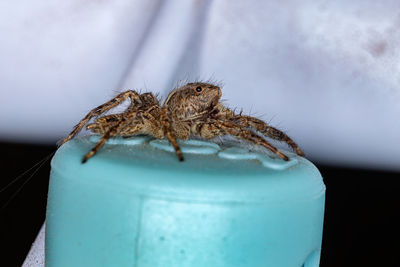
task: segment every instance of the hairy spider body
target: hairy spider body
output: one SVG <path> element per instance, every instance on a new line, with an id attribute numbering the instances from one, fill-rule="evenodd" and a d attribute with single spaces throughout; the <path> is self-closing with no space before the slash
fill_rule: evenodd
<path id="1" fill-rule="evenodd" d="M 218 86 L 208 83 L 197 82 L 187 84 L 171 92 L 161 106 L 156 96 L 150 93 L 140 94 L 134 91 L 130 90 L 121 93 L 109 101 L 92 110 L 76 125 L 71 133 L 59 144 L 61 145 L 73 138 L 93 117 L 97 119 L 86 127 L 90 131 L 103 135 L 99 142 L 82 158 L 82 164 L 96 154 L 109 138 L 115 136 L 133 136 L 139 134 L 146 134 L 158 139 L 168 139 L 175 150 L 179 161 L 185 160 L 176 139 L 186 140 L 191 136 L 199 136 L 206 139 L 210 139 L 218 136 L 229 135 L 252 142 L 268 149 L 284 160 L 289 158 L 267 141 L 264 136 L 277 140 L 285 142 L 295 150 L 297 154 L 303 156 L 304 154 L 294 141 L 281 131 L 268 125 L 260 119 L 235 113 L 220 102 L 221 90 Z M 119 105 L 127 99 L 130 99 L 130 106 L 122 113 L 98 117 L 103 113 Z"/>

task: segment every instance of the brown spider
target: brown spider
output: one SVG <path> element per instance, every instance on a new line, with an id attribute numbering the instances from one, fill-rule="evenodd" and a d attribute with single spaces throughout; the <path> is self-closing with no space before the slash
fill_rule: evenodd
<path id="1" fill-rule="evenodd" d="M 61 142 L 60 146 L 71 139 L 88 123 L 91 118 L 96 117 L 120 104 L 129 98 L 131 103 L 123 113 L 103 116 L 98 118 L 91 124 L 87 125 L 87 129 L 102 135 L 101 139 L 82 159 L 83 164 L 100 149 L 110 137 L 117 136 L 127 137 L 139 134 L 146 134 L 158 139 L 167 138 L 174 148 L 180 161 L 184 160 L 181 150 L 176 139 L 188 139 L 191 135 L 209 139 L 219 136 L 230 135 L 263 146 L 276 154 L 286 162 L 289 158 L 264 139 L 259 133 L 273 139 L 285 142 L 295 150 L 298 155 L 304 155 L 298 146 L 283 132 L 268 125 L 260 119 L 235 113 L 220 102 L 221 90 L 218 86 L 209 83 L 197 82 L 187 84 L 171 92 L 162 106 L 153 94 L 147 93 L 140 94 L 134 91 L 130 90 L 121 93 L 114 98 L 92 110 L 76 125 L 71 133 Z"/>

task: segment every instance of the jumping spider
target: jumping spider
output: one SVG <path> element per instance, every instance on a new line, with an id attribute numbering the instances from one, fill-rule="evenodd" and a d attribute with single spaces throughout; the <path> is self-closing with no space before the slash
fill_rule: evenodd
<path id="1" fill-rule="evenodd" d="M 93 117 L 97 117 L 94 123 L 87 125 L 87 129 L 102 136 L 98 143 L 82 158 L 83 164 L 100 149 L 110 137 L 117 136 L 127 137 L 139 134 L 146 134 L 158 139 L 167 138 L 174 148 L 179 161 L 185 160 L 176 139 L 186 140 L 192 135 L 208 139 L 218 136 L 231 135 L 237 138 L 243 139 L 264 147 L 276 154 L 285 161 L 290 159 L 262 137 L 264 135 L 273 139 L 285 142 L 295 150 L 298 155 L 304 155 L 300 148 L 283 132 L 268 125 L 260 119 L 235 113 L 220 102 L 221 90 L 218 86 L 209 83 L 197 82 L 187 84 L 171 92 L 163 104 L 161 105 L 156 97 L 150 93 L 140 94 L 134 91 L 130 90 L 121 93 L 114 98 L 92 110 L 76 125 L 71 133 L 61 142 L 60 146 L 74 137 Z M 103 116 L 98 116 L 122 103 L 129 98 L 131 103 L 123 113 Z"/>

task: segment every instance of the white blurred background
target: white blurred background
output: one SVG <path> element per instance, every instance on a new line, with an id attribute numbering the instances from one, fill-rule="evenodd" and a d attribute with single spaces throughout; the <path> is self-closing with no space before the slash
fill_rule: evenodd
<path id="1" fill-rule="evenodd" d="M 128 89 L 158 92 L 164 97 L 181 80 L 213 78 L 224 83 L 223 96 L 228 106 L 242 108 L 245 112 L 263 119 L 288 133 L 304 150 L 310 159 L 324 164 L 393 170 L 400 170 L 400 2 L 394 0 L 278 1 L 259 1 L 197 0 L 165 1 L 161 0 L 43 1 L 0 1 L 0 141 L 54 143 L 67 135 L 74 125 L 90 110 L 108 100 L 119 92 Z"/>

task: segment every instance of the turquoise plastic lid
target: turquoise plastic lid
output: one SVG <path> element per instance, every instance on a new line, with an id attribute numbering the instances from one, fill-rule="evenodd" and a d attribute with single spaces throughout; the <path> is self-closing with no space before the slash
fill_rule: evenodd
<path id="1" fill-rule="evenodd" d="M 128 139 L 113 138 L 92 158 L 85 164 L 81 163 L 82 158 L 95 144 L 97 137 L 76 138 L 63 145 L 53 159 L 48 200 L 46 234 L 46 265 L 51 266 L 132 266 L 145 267 L 188 266 L 192 267 L 233 266 L 318 266 L 321 246 L 325 189 L 320 173 L 308 160 L 287 152 L 291 161 L 286 162 L 264 151 L 252 152 L 245 148 L 230 144 L 220 146 L 214 143 L 192 140 L 180 143 L 185 157 L 185 162 L 179 162 L 171 146 L 164 140 L 152 140 L 145 136 Z"/>

